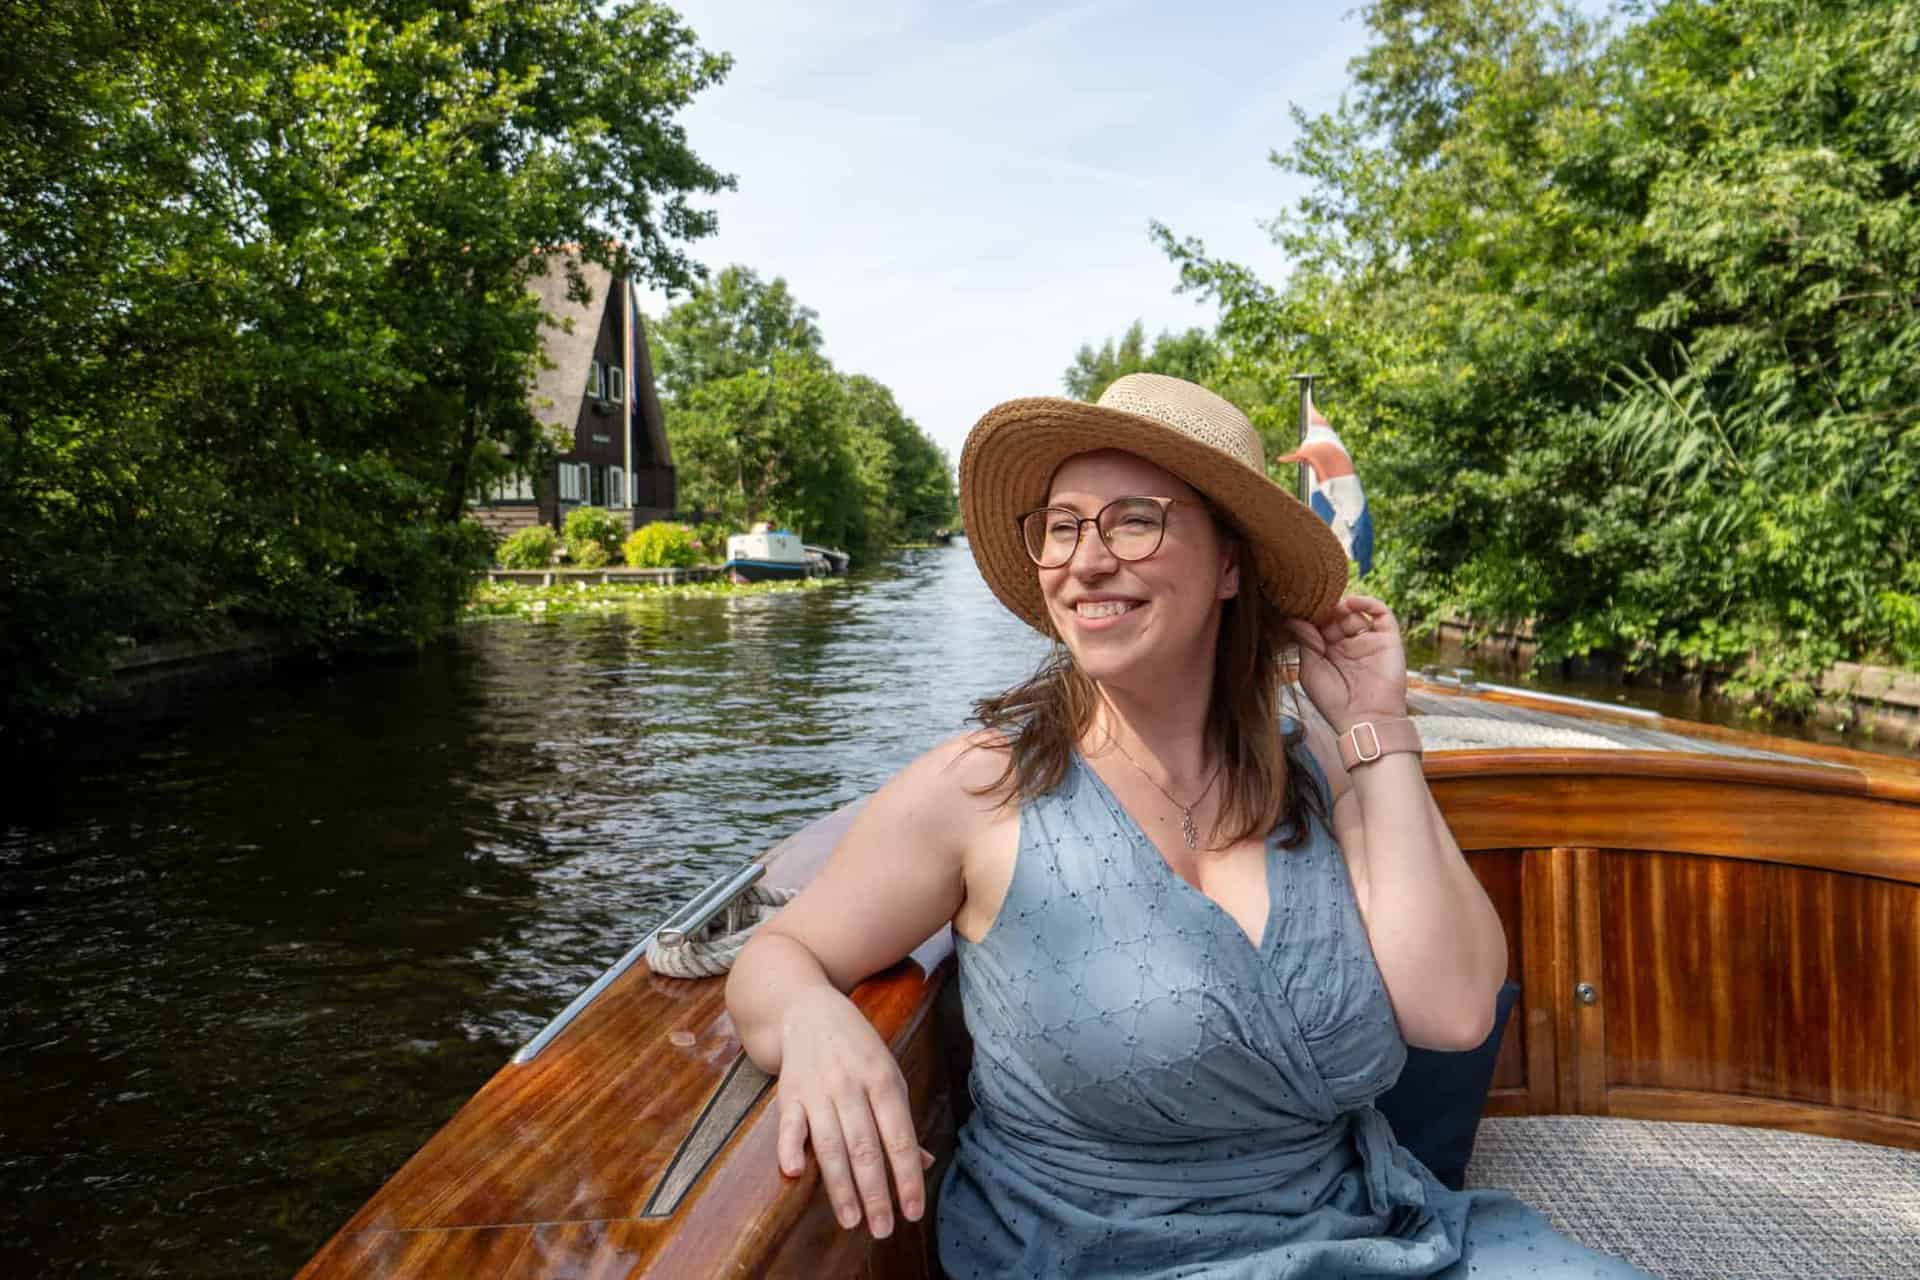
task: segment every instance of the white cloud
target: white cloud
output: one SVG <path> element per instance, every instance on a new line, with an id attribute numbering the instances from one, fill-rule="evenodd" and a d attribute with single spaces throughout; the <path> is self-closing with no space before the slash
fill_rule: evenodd
<path id="1" fill-rule="evenodd" d="M 716 200 L 721 230 L 691 250 L 714 269 L 735 261 L 787 280 L 800 300 L 817 310 L 832 360 L 891 386 L 908 413 L 955 456 L 971 422 L 994 402 L 1015 395 L 1060 393 L 1060 376 L 1080 343 L 1104 339 L 1140 317 L 1151 331 L 1211 322 L 1211 313 L 1172 292 L 1177 275 L 1147 238 L 1153 218 L 1276 280 L 1286 264 L 1258 226 L 1298 195 L 1265 158 L 1292 138 L 1289 101 L 1317 110 L 1333 105 L 1365 33 L 1331 6 L 1185 4 L 1112 1 L 1046 5 L 987 0 L 967 6 L 843 0 L 800 5 L 734 0 L 687 0 L 681 10 L 706 47 L 735 54 L 735 72 L 684 115 L 691 144 L 704 159 L 739 176 L 739 190 Z"/>

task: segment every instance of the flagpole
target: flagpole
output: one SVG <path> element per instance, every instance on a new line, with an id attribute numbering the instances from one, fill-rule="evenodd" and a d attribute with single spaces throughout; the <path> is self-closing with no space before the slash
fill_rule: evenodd
<path id="1" fill-rule="evenodd" d="M 1319 375 L 1312 373 L 1295 373 L 1289 379 L 1299 385 L 1300 394 L 1298 426 L 1299 444 L 1305 445 L 1309 427 L 1311 408 L 1311 392 L 1314 381 Z M 1303 502 L 1308 499 L 1307 464 L 1303 461 L 1297 465 L 1296 493 Z"/>

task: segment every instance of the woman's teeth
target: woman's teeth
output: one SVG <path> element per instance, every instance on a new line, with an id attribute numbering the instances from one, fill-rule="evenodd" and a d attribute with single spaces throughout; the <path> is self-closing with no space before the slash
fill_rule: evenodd
<path id="1" fill-rule="evenodd" d="M 1095 619 L 1119 616 L 1137 607 L 1138 602 L 1120 601 L 1083 602 L 1076 604 L 1076 613 L 1083 618 Z"/>

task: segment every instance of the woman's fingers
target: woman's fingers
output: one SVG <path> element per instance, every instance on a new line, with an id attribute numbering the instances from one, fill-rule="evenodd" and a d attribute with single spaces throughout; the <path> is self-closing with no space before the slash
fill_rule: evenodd
<path id="1" fill-rule="evenodd" d="M 861 1220 L 860 1201 L 850 1165 L 847 1140 L 843 1134 L 836 1106 L 824 1099 L 808 1111 L 809 1135 L 815 1157 L 821 1168 L 822 1182 L 837 1221 L 844 1228 L 856 1227 Z"/>
<path id="2" fill-rule="evenodd" d="M 1309 624 L 1289 619 L 1289 624 L 1295 635 L 1304 639 L 1311 631 L 1321 643 L 1312 651 L 1318 656 L 1325 656 L 1328 650 L 1345 641 L 1377 632 L 1397 636 L 1397 624 L 1389 607 L 1371 596 L 1350 595 L 1343 598 L 1315 623 Z"/>
<path id="3" fill-rule="evenodd" d="M 856 1092 L 835 1097 L 834 1106 L 846 1144 L 846 1157 L 869 1228 L 875 1239 L 891 1235 L 893 1224 L 892 1204 L 887 1183 L 886 1153 L 865 1094 Z M 842 1225 L 854 1225 L 841 1217 Z"/>
<path id="4" fill-rule="evenodd" d="M 1390 607 L 1376 598 L 1360 595 L 1350 595 L 1341 602 L 1347 610 L 1343 620 L 1351 633 L 1356 626 L 1359 632 L 1376 631 L 1392 632 L 1397 630 L 1397 623 Z"/>
<path id="5" fill-rule="evenodd" d="M 820 1104 L 827 1116 L 820 1125 L 810 1127 L 806 1109 L 796 1102 L 782 1106 L 779 1157 L 782 1170 L 793 1177 L 804 1171 L 804 1156 L 790 1157 L 788 1146 L 790 1129 L 804 1141 L 810 1136 L 822 1173 L 822 1182 L 837 1220 L 845 1228 L 857 1227 L 864 1215 L 878 1238 L 889 1234 L 892 1227 L 890 1206 L 877 1213 L 859 1176 L 861 1142 L 849 1137 L 838 1106 L 825 1100 Z M 897 1123 L 905 1123 L 905 1140 L 881 1138 L 881 1147 L 887 1152 L 899 1190 L 902 1214 L 910 1221 L 919 1221 L 925 1210 L 924 1171 L 936 1164 L 936 1156 L 917 1144 L 904 1099 L 896 1099 L 897 1108 L 889 1107 Z M 878 1204 L 889 1206 L 883 1174 L 881 1170 Z M 880 1132 L 888 1132 L 893 1125 L 883 1121 Z M 858 1107 L 849 1101 L 849 1110 L 858 1115 Z"/>
<path id="6" fill-rule="evenodd" d="M 805 1149 L 808 1133 L 806 1110 L 797 1099 L 781 1098 L 777 1142 L 777 1159 L 782 1172 L 790 1177 L 799 1177 L 805 1170 Z"/>
<path id="7" fill-rule="evenodd" d="M 925 1202 L 922 1156 L 927 1155 L 918 1143 L 903 1083 L 896 1072 L 882 1086 L 869 1090 L 873 1113 L 878 1122 L 881 1139 L 890 1165 L 902 1215 L 909 1221 L 918 1221 L 924 1212 Z"/>

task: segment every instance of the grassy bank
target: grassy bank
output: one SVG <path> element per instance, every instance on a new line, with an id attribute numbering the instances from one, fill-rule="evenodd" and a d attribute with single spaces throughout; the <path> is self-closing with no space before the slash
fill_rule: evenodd
<path id="1" fill-rule="evenodd" d="M 609 584 L 563 583 L 547 586 L 512 583 L 481 583 L 463 610 L 461 621 L 468 622 L 502 618 L 549 619 L 580 613 L 607 611 L 674 598 L 784 594 L 825 589 L 844 582 L 845 578 L 821 577 L 737 585 L 723 580 L 665 585 L 614 582 Z"/>

